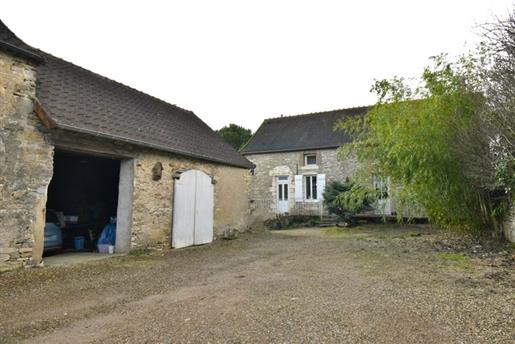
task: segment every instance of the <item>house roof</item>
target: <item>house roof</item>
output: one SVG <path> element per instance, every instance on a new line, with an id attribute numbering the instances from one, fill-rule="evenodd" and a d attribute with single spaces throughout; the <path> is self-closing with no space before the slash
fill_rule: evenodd
<path id="1" fill-rule="evenodd" d="M 351 142 L 351 138 L 343 131 L 334 131 L 335 122 L 348 116 L 363 115 L 368 111 L 368 107 L 356 107 L 352 108 L 292 116 L 272 118 L 264 120 L 264 121 L 250 140 L 240 151 L 243 155 L 254 154 L 289 151 L 310 150 L 315 149 L 334 148 L 338 147 L 347 142 Z"/>
<path id="2" fill-rule="evenodd" d="M 0 20 L 0 49 L 6 50 L 10 52 L 24 57 L 34 62 L 38 63 L 42 62 L 42 57 L 38 54 L 37 50 L 33 48 L 26 44 L 10 31 L 6 25 Z"/>
<path id="3" fill-rule="evenodd" d="M 0 21 L 0 41 L 16 43 L 20 48 L 29 49 L 43 59 L 43 63 L 37 66 L 37 79 L 36 96 L 53 126 L 59 128 L 72 131 L 86 133 L 200 159 L 245 168 L 254 168 L 253 164 L 240 154 L 192 112 L 166 102 L 87 70 L 29 46 L 22 42 Z"/>

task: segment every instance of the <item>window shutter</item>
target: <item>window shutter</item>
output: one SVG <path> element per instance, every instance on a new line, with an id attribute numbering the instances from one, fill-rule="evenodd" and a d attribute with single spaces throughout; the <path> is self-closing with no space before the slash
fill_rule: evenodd
<path id="1" fill-rule="evenodd" d="M 295 201 L 298 202 L 302 202 L 303 200 L 302 180 L 302 175 L 295 175 Z"/>
<path id="2" fill-rule="evenodd" d="M 323 193 L 325 189 L 326 179 L 326 175 L 324 174 L 318 174 L 317 177 L 317 199 L 322 202 L 323 202 Z"/>

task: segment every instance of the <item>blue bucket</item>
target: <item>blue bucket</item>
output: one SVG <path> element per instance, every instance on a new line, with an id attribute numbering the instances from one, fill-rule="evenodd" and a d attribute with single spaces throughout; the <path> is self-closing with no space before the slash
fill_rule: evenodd
<path id="1" fill-rule="evenodd" d="M 85 237 L 83 236 L 75 236 L 74 239 L 74 246 L 75 250 L 83 250 L 84 248 L 85 241 Z"/>

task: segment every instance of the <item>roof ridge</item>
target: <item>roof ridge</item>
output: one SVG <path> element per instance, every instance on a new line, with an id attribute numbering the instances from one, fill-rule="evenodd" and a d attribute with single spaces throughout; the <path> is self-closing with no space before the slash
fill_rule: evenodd
<path id="1" fill-rule="evenodd" d="M 337 147 L 352 140 L 346 132 L 334 132 L 334 122 L 339 118 L 360 116 L 366 113 L 373 106 L 360 106 L 354 107 L 289 116 L 287 116 L 265 119 L 249 141 L 240 151 L 243 154 L 247 155 L 255 153 L 258 154 L 269 152 L 292 151 L 311 149 L 324 149 L 328 147 Z"/>
<path id="2" fill-rule="evenodd" d="M 168 106 L 171 106 L 179 110 L 187 113 L 194 114 L 194 112 L 181 107 L 177 105 L 173 104 L 151 95 L 135 88 L 115 80 L 92 71 L 88 69 L 71 62 L 59 57 L 41 50 L 37 48 L 33 48 L 44 55 L 42 56 L 47 55 L 53 58 L 62 62 L 70 65 L 75 68 L 105 80 L 108 82 L 116 84 L 125 88 L 131 91 L 160 102 Z"/>
<path id="3" fill-rule="evenodd" d="M 289 119 L 298 117 L 302 117 L 313 116 L 322 115 L 335 112 L 343 111 L 360 110 L 364 110 L 373 106 L 371 105 L 366 105 L 364 106 L 357 106 L 346 108 L 342 108 L 331 110 L 322 111 L 306 113 L 303 114 L 289 115 L 286 116 L 282 115 L 275 117 L 266 118 L 264 121 L 271 121 L 285 119 Z"/>

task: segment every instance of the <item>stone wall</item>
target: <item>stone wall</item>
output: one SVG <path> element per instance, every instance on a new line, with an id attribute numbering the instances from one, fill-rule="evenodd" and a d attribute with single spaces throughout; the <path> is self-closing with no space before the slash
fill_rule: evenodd
<path id="1" fill-rule="evenodd" d="M 288 183 L 289 195 L 288 200 L 290 210 L 295 209 L 299 209 L 298 213 L 305 213 L 314 214 L 320 212 L 321 200 L 317 202 L 295 202 L 295 184 L 294 175 L 326 174 L 326 184 L 336 180 L 344 181 L 348 177 L 350 177 L 356 166 L 356 161 L 349 159 L 341 162 L 337 157 L 337 149 L 325 149 L 323 150 L 272 153 L 262 154 L 252 154 L 245 156 L 256 165 L 254 172 L 250 182 L 250 199 L 254 216 L 263 217 L 269 217 L 274 213 L 277 206 L 277 176 L 288 176 Z M 317 155 L 317 166 L 304 166 L 304 155 L 308 153 L 312 153 Z"/>
<path id="2" fill-rule="evenodd" d="M 213 178 L 215 182 L 214 187 L 214 236 L 220 236 L 229 230 L 245 231 L 248 227 L 248 179 L 251 171 L 245 169 L 210 163 L 164 153 L 152 152 L 137 155 L 136 161 L 132 237 L 132 246 L 134 247 L 165 244 L 169 246 L 172 226 L 173 202 L 173 178 L 176 172 L 183 170 L 200 170 Z M 152 167 L 159 161 L 163 166 L 162 179 L 158 181 L 152 180 Z"/>
<path id="3" fill-rule="evenodd" d="M 515 205 L 512 205 L 512 206 L 506 220 L 503 225 L 504 237 L 505 235 L 506 240 L 511 241 L 509 242 L 515 243 Z"/>
<path id="4" fill-rule="evenodd" d="M 251 225 L 251 220 L 249 212 L 249 185 L 251 174 L 248 170 L 221 165 L 217 165 L 214 170 L 215 188 L 215 209 L 214 218 L 215 234 L 219 236 L 225 233 L 235 230 L 241 232 L 249 229 Z"/>
<path id="5" fill-rule="evenodd" d="M 40 121 L 34 113 L 33 102 L 35 98 L 35 90 L 36 74 L 35 67 L 22 59 L 0 52 L 0 238 L 0 269 L 7 266 L 39 263 L 42 254 L 43 230 L 45 219 L 46 193 L 52 174 L 53 158 L 53 148 L 45 139 Z"/>
<path id="6" fill-rule="evenodd" d="M 215 181 L 214 190 L 215 203 L 214 220 L 214 236 L 222 236 L 227 230 L 245 231 L 249 228 L 248 186 L 250 170 L 203 161 L 114 141 L 82 134 L 68 132 L 60 130 L 53 130 L 49 135 L 50 141 L 59 149 L 64 149 L 103 156 L 117 157 L 121 159 L 134 159 L 135 164 L 131 244 L 132 248 L 162 246 L 169 246 L 171 241 L 174 176 L 178 171 L 191 169 L 200 170 L 212 177 Z M 152 168 L 159 162 L 163 168 L 160 180 L 153 180 Z"/>

